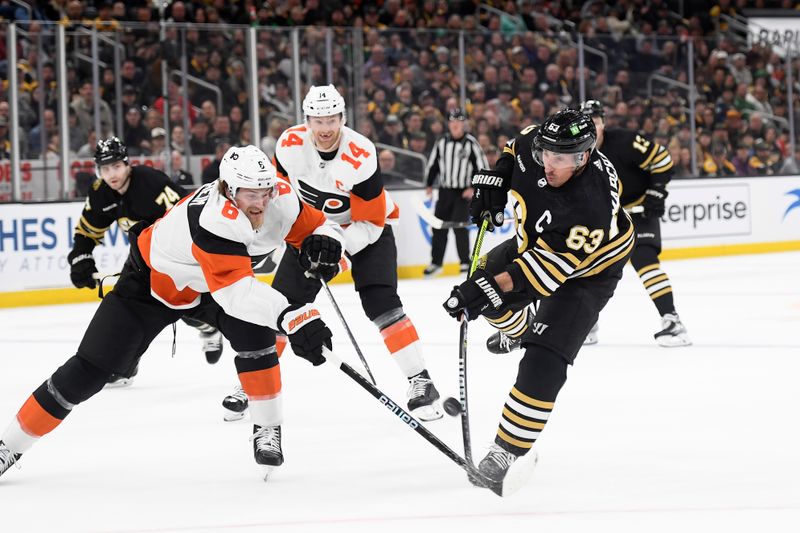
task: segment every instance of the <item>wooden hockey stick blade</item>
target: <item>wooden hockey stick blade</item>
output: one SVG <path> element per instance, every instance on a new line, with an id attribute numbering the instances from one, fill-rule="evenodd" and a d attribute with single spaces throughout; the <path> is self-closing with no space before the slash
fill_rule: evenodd
<path id="1" fill-rule="evenodd" d="M 421 198 L 417 197 L 414 202 L 415 209 L 420 217 L 433 229 L 453 229 L 466 228 L 474 225 L 471 221 L 445 221 L 437 217 L 425 206 L 424 202 Z"/>

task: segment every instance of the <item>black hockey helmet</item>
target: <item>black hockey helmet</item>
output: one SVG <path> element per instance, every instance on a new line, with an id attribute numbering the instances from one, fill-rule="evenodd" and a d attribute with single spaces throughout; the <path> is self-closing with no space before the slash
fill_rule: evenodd
<path id="1" fill-rule="evenodd" d="M 580 111 L 569 109 L 562 109 L 546 119 L 542 125 L 538 128 L 534 137 L 532 148 L 536 159 L 536 153 L 545 150 L 556 153 L 565 154 L 581 154 L 586 151 L 591 151 L 595 146 L 597 139 L 597 131 L 591 118 Z"/>
<path id="2" fill-rule="evenodd" d="M 598 117 L 603 119 L 605 114 L 603 104 L 598 100 L 591 99 L 593 100 L 587 100 L 581 103 L 580 107 L 580 111 L 587 115 L 591 117 Z"/>
<path id="3" fill-rule="evenodd" d="M 122 161 L 127 164 L 128 162 L 128 153 L 127 148 L 118 137 L 112 137 L 108 139 L 97 141 L 94 157 L 94 160 L 97 167 L 113 163 L 118 161 Z"/>

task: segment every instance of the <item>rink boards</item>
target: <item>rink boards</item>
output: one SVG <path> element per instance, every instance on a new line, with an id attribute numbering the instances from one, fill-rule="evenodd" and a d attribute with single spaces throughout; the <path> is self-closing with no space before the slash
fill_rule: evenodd
<path id="1" fill-rule="evenodd" d="M 666 213 L 662 219 L 664 252 L 661 259 L 674 259 L 795 250 L 800 250 L 800 176 L 679 180 L 670 184 Z M 66 257 L 72 247 L 72 231 L 81 214 L 82 202 L 0 204 L 0 307 L 90 301 L 96 299 L 96 291 L 71 289 Z M 421 190 L 390 191 L 391 197 L 401 207 L 400 223 L 394 227 L 398 248 L 399 273 L 402 278 L 421 277 L 422 268 L 430 262 L 430 226 L 418 215 L 425 197 Z M 113 224 L 102 245 L 96 248 L 94 254 L 100 273 L 118 273 L 127 255 L 127 237 Z M 515 235 L 511 211 L 506 211 L 506 224 L 485 238 L 484 250 Z M 445 273 L 456 273 L 458 268 L 454 245 L 450 244 L 447 251 Z M 274 262 L 270 262 L 267 268 L 258 274 L 267 275 Z M 345 275 L 341 281 L 350 279 Z"/>

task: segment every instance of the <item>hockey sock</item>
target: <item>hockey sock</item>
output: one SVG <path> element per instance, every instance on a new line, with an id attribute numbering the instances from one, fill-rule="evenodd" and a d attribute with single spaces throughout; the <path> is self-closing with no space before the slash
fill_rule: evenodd
<path id="1" fill-rule="evenodd" d="M 501 316 L 497 317 L 487 316 L 487 320 L 491 325 L 504 333 L 509 337 L 513 338 L 517 338 L 524 334 L 528 327 L 528 306 L 520 310 L 516 311 L 509 310 Z"/>
<path id="2" fill-rule="evenodd" d="M 395 309 L 376 318 L 374 322 L 379 329 L 385 344 L 392 357 L 406 377 L 411 377 L 425 370 L 425 366 L 418 334 L 412 322 L 401 309 Z"/>
<path id="3" fill-rule="evenodd" d="M 272 346 L 264 350 L 244 352 L 239 352 L 234 360 L 240 382 L 244 391 L 247 393 L 252 422 L 260 426 L 273 426 L 282 424 L 283 415 L 281 389 L 281 375 L 276 347 Z"/>
<path id="4" fill-rule="evenodd" d="M 675 312 L 672 288 L 670 281 L 666 273 L 661 270 L 659 263 L 653 263 L 638 269 L 637 272 L 645 288 L 661 316 L 665 314 Z"/>
<path id="5" fill-rule="evenodd" d="M 276 336 L 276 348 L 277 356 L 280 358 L 287 345 L 288 341 L 288 337 L 286 335 L 278 333 Z"/>
<path id="6" fill-rule="evenodd" d="M 523 455 L 528 452 L 543 430 L 553 408 L 556 397 L 566 380 L 567 361 L 559 355 L 542 346 L 532 345 L 527 350 L 520 363 L 517 379 L 504 406 L 495 441 L 501 447 L 517 455 Z"/>

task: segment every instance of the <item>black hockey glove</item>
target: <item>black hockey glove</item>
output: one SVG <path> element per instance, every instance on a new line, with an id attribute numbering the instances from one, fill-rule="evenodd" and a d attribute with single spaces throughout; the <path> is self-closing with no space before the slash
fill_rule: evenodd
<path id="1" fill-rule="evenodd" d="M 334 238 L 324 235 L 312 234 L 305 238 L 301 246 L 301 252 L 299 257 L 299 261 L 302 268 L 315 277 L 319 277 L 328 282 L 340 272 L 339 263 L 342 257 L 342 246 L 340 241 Z"/>
<path id="2" fill-rule="evenodd" d="M 642 204 L 643 208 L 643 216 L 646 218 L 659 218 L 663 216 L 665 212 L 665 200 L 668 195 L 664 184 L 660 184 L 652 186 L 645 191 L 644 199 Z"/>
<path id="3" fill-rule="evenodd" d="M 509 186 L 508 181 L 497 171 L 482 169 L 474 174 L 472 178 L 472 185 L 474 192 L 470 206 L 470 215 L 472 222 L 480 226 L 484 219 L 488 217 L 490 222 L 489 230 L 502 225 L 504 220 L 504 214 Z"/>
<path id="4" fill-rule="evenodd" d="M 278 323 L 280 331 L 286 334 L 293 350 L 296 355 L 309 361 L 315 366 L 320 365 L 326 361 L 322 354 L 323 345 L 330 350 L 332 346 L 331 340 L 332 334 L 330 330 L 322 320 L 319 311 L 309 304 L 301 305 L 291 305 L 279 315 Z"/>
<path id="5" fill-rule="evenodd" d="M 92 253 L 84 253 L 73 256 L 69 258 L 70 266 L 70 277 L 71 281 L 76 288 L 95 288 L 97 283 L 93 275 L 98 273 Z"/>
<path id="6" fill-rule="evenodd" d="M 460 313 L 465 313 L 468 320 L 473 320 L 486 311 L 497 311 L 504 303 L 501 290 L 493 277 L 484 270 L 478 268 L 470 279 L 455 287 L 446 301 L 443 305 L 446 311 L 455 318 L 459 318 Z"/>

